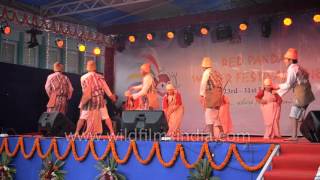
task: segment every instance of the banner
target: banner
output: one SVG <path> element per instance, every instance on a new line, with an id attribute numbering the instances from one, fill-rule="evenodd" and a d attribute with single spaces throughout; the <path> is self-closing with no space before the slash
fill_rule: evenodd
<path id="1" fill-rule="evenodd" d="M 116 93 L 121 97 L 126 89 L 130 86 L 141 82 L 141 77 L 139 74 L 139 66 L 143 63 L 151 63 L 153 72 L 157 85 L 159 97 L 163 96 L 165 92 L 165 85 L 170 81 L 174 84 L 181 93 L 185 111 L 181 127 L 186 132 L 195 132 L 198 130 L 203 130 L 205 126 L 204 115 L 204 110 L 201 106 L 199 100 L 199 90 L 202 72 L 200 65 L 203 57 L 208 56 L 214 60 L 214 68 L 223 74 L 224 80 L 227 83 L 225 93 L 230 99 L 231 103 L 231 115 L 233 122 L 233 133 L 247 133 L 260 135 L 264 133 L 264 123 L 260 109 L 260 105 L 256 103 L 255 96 L 257 92 L 262 85 L 264 79 L 268 77 L 273 79 L 274 84 L 282 83 L 286 79 L 280 78 L 279 74 L 286 74 L 286 68 L 283 62 L 283 55 L 289 47 L 298 48 L 299 63 L 309 71 L 313 91 L 316 97 L 316 101 L 309 106 L 308 110 L 320 110 L 320 90 L 320 53 L 319 49 L 320 35 L 319 25 L 313 23 L 311 19 L 305 20 L 310 16 L 304 15 L 296 18 L 293 27 L 282 28 L 280 22 L 273 23 L 272 32 L 269 38 L 262 37 L 259 22 L 250 22 L 249 29 L 244 32 L 234 32 L 234 36 L 231 41 L 213 42 L 210 36 L 206 37 L 195 36 L 194 41 L 191 46 L 184 48 L 180 47 L 177 38 L 171 41 L 161 40 L 156 40 L 153 44 L 139 43 L 127 45 L 127 49 L 120 53 L 118 51 L 115 57 L 116 85 Z M 290 135 L 292 123 L 288 117 L 292 103 L 292 92 L 289 92 L 283 99 L 282 109 L 280 123 L 281 135 Z"/>

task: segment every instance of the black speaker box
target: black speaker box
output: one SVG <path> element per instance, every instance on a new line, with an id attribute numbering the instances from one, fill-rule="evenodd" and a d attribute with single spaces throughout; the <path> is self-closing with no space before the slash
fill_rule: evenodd
<path id="1" fill-rule="evenodd" d="M 40 117 L 38 123 L 39 131 L 43 133 L 46 136 L 56 136 L 63 137 L 67 132 L 67 134 L 73 132 L 75 129 L 75 124 L 68 119 L 65 115 L 59 112 L 44 112 Z"/>
<path id="2" fill-rule="evenodd" d="M 136 110 L 132 111 L 123 111 L 122 115 L 122 119 L 121 126 L 122 132 L 137 132 L 146 131 L 152 133 L 150 134 L 159 133 L 166 133 L 168 130 L 168 125 L 163 111 L 157 110 L 152 111 L 142 110 Z"/>
<path id="3" fill-rule="evenodd" d="M 310 111 L 306 117 L 303 121 L 300 127 L 300 130 L 303 136 L 309 140 L 311 142 L 320 142 L 320 111 Z"/>

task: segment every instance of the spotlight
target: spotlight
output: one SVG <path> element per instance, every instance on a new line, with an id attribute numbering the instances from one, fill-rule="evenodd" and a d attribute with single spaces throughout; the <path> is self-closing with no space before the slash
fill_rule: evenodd
<path id="1" fill-rule="evenodd" d="M 188 27 L 190 28 L 185 28 L 183 32 L 184 42 L 187 46 L 191 45 L 194 40 L 194 35 L 192 29 L 193 28 Z"/>
<path id="2" fill-rule="evenodd" d="M 124 51 L 126 47 L 125 48 L 126 44 L 126 36 L 122 35 L 118 35 L 114 34 L 115 35 L 111 35 L 111 39 L 112 45 L 116 50 L 120 52 Z"/>
<path id="3" fill-rule="evenodd" d="M 175 35 L 173 31 L 168 31 L 166 34 L 167 38 L 170 40 L 172 40 L 173 39 Z"/>
<path id="4" fill-rule="evenodd" d="M 85 52 L 86 48 L 87 47 L 83 44 L 78 44 L 78 50 L 81 52 Z"/>
<path id="5" fill-rule="evenodd" d="M 248 28 L 248 23 L 244 22 L 242 23 L 240 23 L 239 26 L 240 31 L 246 31 Z"/>
<path id="6" fill-rule="evenodd" d="M 61 39 L 56 39 L 55 42 L 58 48 L 63 48 L 64 46 L 64 41 Z"/>
<path id="7" fill-rule="evenodd" d="M 315 14 L 313 17 L 313 21 L 316 23 L 320 23 L 320 14 Z"/>
<path id="8" fill-rule="evenodd" d="M 216 39 L 219 41 L 229 40 L 232 39 L 232 30 L 231 26 L 227 25 L 219 25 L 216 29 Z"/>
<path id="9" fill-rule="evenodd" d="M 43 33 L 42 32 L 42 31 L 35 29 L 37 28 L 33 28 L 31 29 L 26 31 L 26 33 L 30 34 L 31 38 L 30 36 L 30 42 L 29 40 L 28 45 L 29 43 L 28 48 L 32 48 L 38 46 L 39 44 L 37 40 L 37 37 L 36 36 Z"/>
<path id="10" fill-rule="evenodd" d="M 133 35 L 129 35 L 128 38 L 129 42 L 131 43 L 135 43 L 136 39 L 137 38 Z"/>
<path id="11" fill-rule="evenodd" d="M 266 38 L 270 37 L 272 29 L 271 26 L 271 21 L 272 23 L 271 19 L 267 19 L 267 20 L 262 21 L 261 26 L 261 35 Z"/>
<path id="12" fill-rule="evenodd" d="M 207 36 L 209 32 L 209 28 L 207 26 L 204 26 L 200 27 L 200 34 L 203 36 Z"/>
<path id="13" fill-rule="evenodd" d="M 93 50 L 94 55 L 98 56 L 99 55 L 101 54 L 101 51 L 99 47 L 95 47 Z"/>
<path id="14" fill-rule="evenodd" d="M 2 24 L 1 22 L 0 28 L 2 33 L 6 35 L 10 35 L 11 31 L 11 28 L 7 22 L 3 22 Z"/>
<path id="15" fill-rule="evenodd" d="M 155 35 L 154 33 L 147 33 L 146 36 L 146 40 L 151 41 L 152 41 Z"/>
<path id="16" fill-rule="evenodd" d="M 288 26 L 292 25 L 292 23 L 293 23 L 291 18 L 289 17 L 287 17 L 283 19 L 283 25 Z"/>

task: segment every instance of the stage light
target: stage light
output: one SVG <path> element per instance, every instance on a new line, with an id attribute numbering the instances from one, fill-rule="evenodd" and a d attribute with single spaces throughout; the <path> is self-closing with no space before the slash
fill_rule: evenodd
<path id="1" fill-rule="evenodd" d="M 313 21 L 316 23 L 320 23 L 320 14 L 315 14 L 313 17 Z"/>
<path id="2" fill-rule="evenodd" d="M 261 33 L 262 37 L 268 38 L 269 37 L 270 37 L 272 30 L 272 25 L 271 27 L 272 23 L 272 19 L 271 18 L 267 18 L 263 20 L 261 24 Z"/>
<path id="3" fill-rule="evenodd" d="M 202 26 L 200 29 L 200 34 L 203 36 L 207 36 L 209 32 L 209 28 L 205 26 Z"/>
<path id="4" fill-rule="evenodd" d="M 152 41 L 154 37 L 154 33 L 147 33 L 146 36 L 146 40 L 151 41 Z"/>
<path id="5" fill-rule="evenodd" d="M 239 29 L 242 31 L 246 31 L 248 28 L 248 24 L 244 22 L 245 23 L 240 23 L 239 25 Z"/>
<path id="6" fill-rule="evenodd" d="M 283 19 L 283 25 L 288 26 L 292 25 L 292 19 L 288 17 L 287 17 Z"/>
<path id="7" fill-rule="evenodd" d="M 186 27 L 188 28 L 185 28 L 183 32 L 184 44 L 188 46 L 191 45 L 194 40 L 194 38 L 193 29 L 190 27 Z"/>
<path id="8" fill-rule="evenodd" d="M 26 33 L 30 34 L 30 42 L 29 40 L 28 45 L 29 43 L 28 48 L 32 48 L 38 46 L 39 44 L 37 40 L 37 37 L 36 36 L 43 33 L 41 32 L 43 31 L 38 30 L 34 28 L 31 29 L 26 31 Z"/>
<path id="9" fill-rule="evenodd" d="M 86 50 L 86 46 L 83 44 L 79 44 L 78 46 L 78 50 L 81 52 L 85 52 Z"/>
<path id="10" fill-rule="evenodd" d="M 99 55 L 101 54 L 101 51 L 99 47 L 95 47 L 93 51 L 94 55 L 98 56 Z"/>
<path id="11" fill-rule="evenodd" d="M 126 46 L 126 40 L 127 36 L 123 35 L 115 34 L 116 35 L 111 35 L 111 38 L 112 46 L 116 48 L 117 51 L 121 52 L 125 50 Z"/>
<path id="12" fill-rule="evenodd" d="M 137 38 L 133 35 L 129 35 L 128 38 L 129 42 L 131 43 L 135 43 L 136 39 Z"/>
<path id="13" fill-rule="evenodd" d="M 166 35 L 169 40 L 173 39 L 175 35 L 173 31 L 168 31 L 166 34 Z"/>
<path id="14" fill-rule="evenodd" d="M 63 48 L 64 46 L 64 41 L 61 39 L 56 39 L 55 42 L 58 48 Z"/>
<path id="15" fill-rule="evenodd" d="M 2 33 L 6 35 L 10 35 L 11 33 L 11 28 L 7 22 L 3 22 L 2 24 L 1 22 L 0 28 Z"/>

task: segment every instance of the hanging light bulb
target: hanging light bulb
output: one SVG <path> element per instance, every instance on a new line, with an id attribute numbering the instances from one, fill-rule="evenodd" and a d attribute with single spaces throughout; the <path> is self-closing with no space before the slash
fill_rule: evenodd
<path id="1" fill-rule="evenodd" d="M 99 55 L 101 54 L 101 51 L 99 47 L 95 47 L 93 50 L 94 55 L 98 56 Z"/>
<path id="2" fill-rule="evenodd" d="M 86 50 L 86 46 L 83 44 L 79 44 L 78 46 L 78 50 L 81 52 L 85 52 Z"/>

